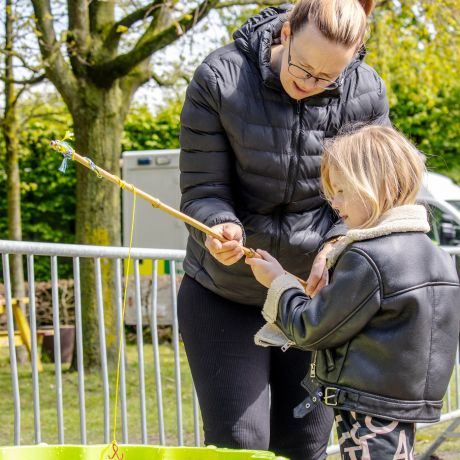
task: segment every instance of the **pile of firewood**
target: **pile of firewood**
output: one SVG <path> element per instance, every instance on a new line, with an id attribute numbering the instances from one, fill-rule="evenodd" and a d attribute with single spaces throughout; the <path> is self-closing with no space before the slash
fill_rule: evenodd
<path id="1" fill-rule="evenodd" d="M 45 282 L 35 282 L 35 299 L 37 327 L 49 326 L 53 325 L 52 289 L 50 280 Z M 60 315 L 60 325 L 75 325 L 74 295 L 73 287 L 74 283 L 73 280 L 59 280 L 58 285 L 58 292 Z M 6 329 L 6 315 L 0 315 L 0 329 Z M 4 304 L 4 286 L 0 283 L 0 298 Z M 28 287 L 26 282 L 25 291 L 28 292 Z M 29 312 L 29 305 L 26 308 L 27 315 Z"/>
<path id="2" fill-rule="evenodd" d="M 45 282 L 35 282 L 35 300 L 37 328 L 49 326 L 53 326 L 52 289 L 50 280 Z M 61 325 L 75 325 L 75 318 L 73 280 L 64 280 L 60 279 L 58 283 L 59 312 Z M 172 324 L 172 313 L 171 284 L 169 275 L 164 275 L 158 277 L 158 283 L 157 306 L 158 311 L 157 316 L 159 325 L 163 326 Z M 141 300 L 143 324 L 148 325 L 150 321 L 150 312 L 152 300 L 152 282 L 151 277 L 142 276 L 140 281 L 141 287 Z M 130 279 L 127 297 L 125 317 L 125 324 L 130 325 L 136 325 L 136 309 L 134 280 Z M 0 315 L 0 329 L 6 329 L 6 314 Z M 4 286 L 0 283 L 0 301 L 4 303 Z M 178 290 L 182 276 L 179 275 L 176 277 Z M 29 314 L 29 307 L 27 304 L 26 309 L 27 317 Z M 28 292 L 28 287 L 26 282 L 25 292 Z"/>

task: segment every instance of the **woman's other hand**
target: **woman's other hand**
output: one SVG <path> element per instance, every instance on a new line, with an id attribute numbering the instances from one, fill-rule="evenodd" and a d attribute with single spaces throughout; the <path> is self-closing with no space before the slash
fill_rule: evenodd
<path id="1" fill-rule="evenodd" d="M 234 264 L 243 257 L 242 244 L 242 230 L 240 226 L 234 223 L 223 223 L 210 228 L 216 233 L 220 234 L 228 241 L 222 242 L 217 239 L 210 236 L 207 236 L 205 243 L 206 248 L 207 248 L 212 256 L 221 263 L 227 266 Z"/>
<path id="2" fill-rule="evenodd" d="M 312 266 L 310 274 L 307 280 L 306 293 L 312 298 L 324 287 L 329 283 L 329 274 L 328 270 L 326 266 L 326 257 L 327 255 L 333 247 L 333 242 L 329 243 L 326 243 L 321 251 L 316 256 Z"/>
<path id="3" fill-rule="evenodd" d="M 278 277 L 284 274 L 285 271 L 276 259 L 267 252 L 263 250 L 259 249 L 256 252 L 260 257 L 255 256 L 250 258 L 246 256 L 245 262 L 250 265 L 253 273 L 257 281 L 269 289 L 273 280 Z"/>

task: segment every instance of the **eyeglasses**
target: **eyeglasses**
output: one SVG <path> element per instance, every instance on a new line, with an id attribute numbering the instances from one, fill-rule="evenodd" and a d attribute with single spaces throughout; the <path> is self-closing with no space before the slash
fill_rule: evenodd
<path id="1" fill-rule="evenodd" d="M 333 90 L 337 88 L 343 84 L 343 77 L 340 77 L 334 81 L 314 76 L 310 73 L 304 69 L 296 65 L 291 62 L 291 42 L 293 41 L 293 37 L 291 34 L 288 47 L 288 72 L 294 77 L 298 79 L 306 80 L 310 79 L 314 79 L 314 85 L 321 88 L 325 90 Z"/>

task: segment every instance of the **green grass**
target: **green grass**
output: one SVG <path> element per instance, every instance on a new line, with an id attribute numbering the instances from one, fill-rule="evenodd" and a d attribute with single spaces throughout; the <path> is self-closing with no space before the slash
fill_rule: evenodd
<path id="1" fill-rule="evenodd" d="M 168 445 L 177 445 L 176 410 L 174 368 L 174 355 L 172 347 L 168 344 L 160 345 L 161 375 L 166 436 Z M 42 441 L 51 444 L 58 444 L 55 377 L 53 364 L 44 364 L 44 371 L 39 374 L 40 396 L 40 414 Z M 85 374 L 87 442 L 91 444 L 104 442 L 103 410 L 103 391 L 100 373 Z M 127 362 L 126 381 L 129 443 L 141 443 L 141 428 L 137 350 L 135 345 L 127 345 Z M 75 443 L 80 444 L 80 427 L 77 373 L 67 371 L 68 366 L 64 365 L 62 377 L 65 437 L 65 444 Z M 0 385 L 2 397 L 0 401 L 0 445 L 12 445 L 14 440 L 13 414 L 14 410 L 11 386 L 11 378 L 6 349 L 0 349 Z M 19 367 L 19 378 L 21 409 L 21 445 L 34 444 L 34 427 L 31 370 L 29 365 Z M 145 343 L 144 350 L 146 403 L 148 442 L 154 444 L 159 442 L 157 415 L 156 392 L 152 347 Z M 180 345 L 184 443 L 188 445 L 194 445 L 193 428 L 192 393 L 192 383 L 182 344 Z M 115 369 L 109 369 L 109 384 L 111 389 L 110 418 L 110 438 L 112 438 L 113 428 L 114 393 L 116 374 Z M 120 409 L 118 409 L 117 440 L 121 440 L 121 423 L 119 417 Z"/>
<path id="2" fill-rule="evenodd" d="M 166 343 L 160 346 L 163 400 L 167 445 L 177 445 L 176 410 L 174 368 L 174 356 L 172 346 Z M 54 365 L 44 363 L 44 371 L 39 374 L 41 413 L 40 411 L 42 442 L 57 445 L 58 441 Z M 87 440 L 89 444 L 103 443 L 103 398 L 102 381 L 99 373 L 85 374 L 85 388 L 87 423 Z M 137 350 L 135 345 L 127 345 L 127 402 L 129 443 L 141 443 L 141 431 Z M 3 348 L 0 352 L 0 445 L 12 445 L 14 441 L 13 403 L 7 349 Z M 80 444 L 80 428 L 77 373 L 65 370 L 62 375 L 65 437 L 65 444 Z M 149 444 L 159 444 L 157 417 L 156 392 L 152 347 L 147 341 L 144 347 L 145 377 L 148 440 Z M 19 379 L 21 402 L 21 445 L 34 444 L 34 429 L 31 374 L 30 364 L 19 367 Z M 194 446 L 192 400 L 192 383 L 182 343 L 180 344 L 184 445 Z M 446 422 L 418 430 L 416 452 L 421 454 L 451 422 Z M 446 440 L 437 453 L 439 458 L 447 460 L 460 459 L 460 438 Z M 110 407 L 110 439 L 113 432 L 113 389 L 115 385 L 115 369 L 110 369 L 111 402 Z M 119 419 L 117 423 L 118 429 L 117 440 L 121 443 L 121 424 Z M 452 385 L 452 406 L 456 404 L 454 391 L 455 385 Z M 332 455 L 329 460 L 339 460 L 339 455 Z"/>

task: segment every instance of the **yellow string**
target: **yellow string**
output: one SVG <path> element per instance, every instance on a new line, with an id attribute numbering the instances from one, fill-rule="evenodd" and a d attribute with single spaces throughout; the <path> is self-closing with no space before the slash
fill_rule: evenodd
<path id="1" fill-rule="evenodd" d="M 122 317 L 120 328 L 119 348 L 118 353 L 117 375 L 116 382 L 115 406 L 114 413 L 114 424 L 113 439 L 116 440 L 117 406 L 118 401 L 119 381 L 119 374 L 121 362 L 121 358 L 122 340 L 123 336 L 122 332 L 124 323 L 125 309 L 126 309 L 127 291 L 129 278 L 129 274 L 131 258 L 131 253 L 133 237 L 134 229 L 135 212 L 136 204 L 136 193 L 134 189 L 133 194 L 134 194 L 131 226 L 129 247 L 128 251 L 128 255 L 127 266 L 125 273 L 125 284 L 123 300 Z"/>
<path id="2" fill-rule="evenodd" d="M 123 299 L 122 317 L 120 327 L 120 332 L 118 352 L 118 358 L 116 380 L 116 384 L 113 431 L 113 441 L 101 451 L 100 458 L 102 460 L 109 448 L 112 447 L 113 455 L 108 455 L 108 459 L 124 460 L 124 453 L 119 456 L 118 452 L 119 448 L 116 440 L 117 414 L 119 387 L 121 360 L 121 354 L 123 339 L 123 331 L 126 306 L 128 284 L 131 259 L 131 253 L 134 229 L 134 225 L 136 202 L 136 189 L 133 185 L 126 182 L 119 177 L 115 175 L 118 185 L 122 190 L 129 186 L 130 190 L 134 195 L 133 203 L 131 227 L 130 238 L 128 253 L 127 266 L 125 272 L 125 285 Z M 64 141 L 73 137 L 73 133 L 67 132 L 61 141 L 55 140 L 50 143 L 51 147 L 65 155 L 65 160 L 70 157 L 73 161 L 75 158 L 75 151 Z M 91 168 L 100 179 L 102 177 L 97 166 L 89 158 L 85 158 Z M 67 155 L 70 148 L 71 150 L 71 156 Z M 63 172 L 66 171 L 64 166 Z"/>
<path id="3" fill-rule="evenodd" d="M 127 292 L 131 259 L 131 252 L 133 239 L 136 203 L 136 190 L 133 189 L 134 198 L 133 199 L 133 204 L 130 237 L 127 262 L 125 273 L 125 283 L 123 299 L 122 317 L 120 327 L 120 332 L 118 352 L 118 358 L 116 378 L 115 407 L 114 405 L 113 439 L 112 443 L 101 451 L 100 459 L 102 459 L 107 450 L 112 446 L 113 455 L 107 457 L 110 459 L 123 460 L 124 454 L 120 457 L 118 454 L 118 444 L 116 440 L 117 418 L 117 414 L 120 374 L 122 345 L 123 341 L 123 332 L 125 312 L 126 308 Z M 123 188 L 119 183 L 120 187 Z"/>
<path id="4" fill-rule="evenodd" d="M 126 182 L 119 177 L 117 176 L 115 176 L 116 179 L 119 186 L 122 190 L 124 190 L 127 184 Z"/>

